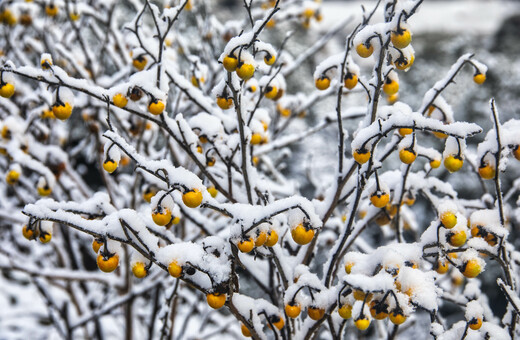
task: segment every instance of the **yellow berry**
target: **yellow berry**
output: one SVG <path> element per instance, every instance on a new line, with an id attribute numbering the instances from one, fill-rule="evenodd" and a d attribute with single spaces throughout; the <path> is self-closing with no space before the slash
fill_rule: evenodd
<path id="1" fill-rule="evenodd" d="M 433 130 L 433 134 L 436 138 L 440 139 L 444 139 L 448 137 L 448 135 L 442 132 L 434 131 Z"/>
<path id="2" fill-rule="evenodd" d="M 151 187 L 148 187 L 143 194 L 143 198 L 146 202 L 150 203 L 151 201 L 151 199 L 157 192 L 158 191 Z"/>
<path id="3" fill-rule="evenodd" d="M 247 327 L 243 324 L 241 324 L 241 330 L 242 334 L 246 337 L 251 337 L 251 333 Z"/>
<path id="4" fill-rule="evenodd" d="M 379 301 L 373 300 L 370 304 L 370 312 L 373 318 L 377 319 L 378 320 L 382 320 L 388 317 L 387 306 L 386 304 L 383 304 Z"/>
<path id="5" fill-rule="evenodd" d="M 298 244 L 303 245 L 307 244 L 311 241 L 314 236 L 315 233 L 313 229 L 308 229 L 303 226 L 303 224 L 299 224 L 299 225 L 292 229 L 291 232 L 292 237 L 294 241 Z"/>
<path id="6" fill-rule="evenodd" d="M 382 208 L 386 206 L 389 201 L 389 194 L 387 193 L 378 194 L 380 193 L 373 193 L 375 194 L 371 195 L 370 200 L 373 205 L 378 208 Z"/>
<path id="7" fill-rule="evenodd" d="M 404 148 L 399 151 L 399 157 L 401 161 L 402 162 L 406 164 L 410 164 L 414 162 L 417 156 L 417 155 L 413 149 L 409 148 Z"/>
<path id="8" fill-rule="evenodd" d="M 448 234 L 448 240 L 451 245 L 455 247 L 459 247 L 463 246 L 466 242 L 467 236 L 466 237 L 466 232 L 463 230 L 462 230 L 455 233 L 452 232 Z"/>
<path id="9" fill-rule="evenodd" d="M 456 224 L 457 222 L 457 218 L 455 213 L 449 211 L 445 211 L 447 212 L 442 213 L 440 217 L 441 222 L 445 228 L 449 229 L 453 228 Z"/>
<path id="10" fill-rule="evenodd" d="M 369 42 L 368 45 L 362 43 L 356 46 L 356 51 L 359 56 L 363 58 L 367 58 L 371 56 L 373 54 L 374 48 Z"/>
<path id="11" fill-rule="evenodd" d="M 67 103 L 55 103 L 52 108 L 53 113 L 55 117 L 61 120 L 65 120 L 69 118 L 72 112 L 73 107 L 72 107 L 70 103 L 66 102 Z"/>
<path id="12" fill-rule="evenodd" d="M 472 318 L 469 323 L 469 328 L 471 328 L 473 330 L 477 330 L 481 328 L 482 324 L 482 318 L 478 317 L 480 318 Z"/>
<path id="13" fill-rule="evenodd" d="M 400 49 L 407 47 L 410 43 L 412 39 L 411 35 L 409 30 L 405 29 L 399 29 L 396 31 L 392 31 L 391 34 L 391 41 L 394 46 Z"/>
<path id="14" fill-rule="evenodd" d="M 41 234 L 40 232 L 39 239 L 42 244 L 44 244 L 50 242 L 52 235 L 50 233 L 46 232 L 42 232 Z"/>
<path id="15" fill-rule="evenodd" d="M 255 247 L 259 247 L 263 245 L 264 245 L 267 240 L 267 232 L 263 231 L 261 231 L 258 235 L 255 241 Z"/>
<path id="16" fill-rule="evenodd" d="M 47 15 L 52 17 L 56 16 L 58 12 L 58 8 L 55 4 L 51 2 L 52 3 L 48 4 L 45 8 L 45 11 Z"/>
<path id="17" fill-rule="evenodd" d="M 485 165 L 480 167 L 479 166 L 478 172 L 481 177 L 486 180 L 489 180 L 495 178 L 496 172 L 495 168 L 488 164 Z"/>
<path id="18" fill-rule="evenodd" d="M 471 229 L 471 233 L 472 237 L 482 237 L 485 232 L 486 231 L 482 230 L 482 227 L 478 225 L 473 225 Z"/>
<path id="19" fill-rule="evenodd" d="M 172 215 L 171 210 L 165 207 L 157 207 L 152 213 L 152 218 L 155 224 L 156 224 L 160 226 L 164 226 L 168 224 L 172 219 Z"/>
<path id="20" fill-rule="evenodd" d="M 103 169 L 109 173 L 113 173 L 117 168 L 118 167 L 118 163 L 112 160 L 107 159 L 103 164 Z"/>
<path id="21" fill-rule="evenodd" d="M 363 316 L 356 319 L 354 323 L 357 329 L 362 331 L 367 329 L 370 325 L 370 320 L 367 318 Z"/>
<path id="22" fill-rule="evenodd" d="M 351 274 L 352 269 L 355 264 L 354 262 L 346 262 L 345 265 L 345 271 L 347 274 Z"/>
<path id="23" fill-rule="evenodd" d="M 460 156 L 456 155 L 451 155 L 446 158 L 445 157 L 444 164 L 445 168 L 452 173 L 457 171 L 460 170 L 463 165 L 463 160 Z"/>
<path id="24" fill-rule="evenodd" d="M 179 265 L 176 261 L 172 261 L 168 266 L 168 270 L 169 274 L 173 277 L 178 278 L 182 275 L 182 266 Z"/>
<path id="25" fill-rule="evenodd" d="M 209 167 L 215 166 L 214 165 L 216 161 L 214 157 L 208 157 L 206 161 L 206 165 Z"/>
<path id="26" fill-rule="evenodd" d="M 128 99 L 123 94 L 119 93 L 115 94 L 112 99 L 115 106 L 122 108 L 126 106 L 128 102 Z"/>
<path id="27" fill-rule="evenodd" d="M 299 304 L 291 305 L 292 304 L 287 304 L 285 307 L 285 312 L 289 318 L 297 318 L 299 315 L 301 311 L 301 308 Z"/>
<path id="28" fill-rule="evenodd" d="M 40 63 L 42 68 L 43 69 L 45 70 L 50 69 L 50 68 L 53 64 L 52 59 L 42 59 Z"/>
<path id="29" fill-rule="evenodd" d="M 396 325 L 399 325 L 405 322 L 406 321 L 406 317 L 404 316 L 402 312 L 394 310 L 394 311 L 391 312 L 389 316 L 391 322 Z"/>
<path id="30" fill-rule="evenodd" d="M 384 85 L 383 86 L 383 92 L 389 96 L 396 94 L 399 90 L 399 84 L 398 82 L 387 77 Z"/>
<path id="31" fill-rule="evenodd" d="M 513 152 L 514 157 L 518 160 L 520 160 L 520 146 L 517 145 L 514 149 Z"/>
<path id="32" fill-rule="evenodd" d="M 155 115 L 159 115 L 160 114 L 164 111 L 165 107 L 165 105 L 163 101 L 157 99 L 153 99 L 149 104 L 148 106 L 148 110 L 151 114 Z"/>
<path id="33" fill-rule="evenodd" d="M 2 23 L 2 22 L 10 26 L 14 26 L 17 22 L 17 18 L 9 8 L 7 8 L 0 12 L 0 23 Z"/>
<path id="34" fill-rule="evenodd" d="M 269 54 L 267 54 L 264 58 L 264 60 L 265 64 L 269 65 L 273 65 L 275 63 L 276 59 L 276 57 Z"/>
<path id="35" fill-rule="evenodd" d="M 136 278 L 143 278 L 147 276 L 148 272 L 144 263 L 140 262 L 136 262 L 132 267 L 132 272 Z"/>
<path id="36" fill-rule="evenodd" d="M 410 206 L 414 205 L 415 201 L 415 198 L 411 196 L 406 196 L 403 200 L 403 202 L 409 206 Z"/>
<path id="37" fill-rule="evenodd" d="M 92 248 L 95 253 L 98 253 L 99 250 L 103 244 L 104 244 L 102 240 L 94 239 L 92 243 Z"/>
<path id="38" fill-rule="evenodd" d="M 207 190 L 214 199 L 217 196 L 218 192 L 218 190 L 213 186 L 212 186 L 207 189 Z"/>
<path id="39" fill-rule="evenodd" d="M 193 86 L 198 87 L 199 87 L 201 81 L 195 76 L 192 76 L 191 78 L 191 82 Z"/>
<path id="40" fill-rule="evenodd" d="M 223 61 L 223 65 L 225 69 L 229 72 L 234 72 L 237 68 L 238 64 L 238 60 L 235 56 L 231 56 L 227 55 L 229 56 L 224 57 Z"/>
<path id="41" fill-rule="evenodd" d="M 459 274 L 455 274 L 454 276 L 453 274 L 452 281 L 453 285 L 458 286 L 462 285 L 464 281 L 464 276 Z"/>
<path id="42" fill-rule="evenodd" d="M 225 302 L 226 302 L 227 296 L 226 294 L 214 293 L 210 293 L 212 294 L 207 294 L 206 298 L 209 306 L 214 309 L 218 309 L 224 306 Z"/>
<path id="43" fill-rule="evenodd" d="M 34 230 L 30 228 L 26 225 L 24 225 L 24 227 L 22 229 L 22 234 L 26 239 L 31 240 L 35 237 L 35 235 Z"/>
<path id="44" fill-rule="evenodd" d="M 9 185 L 13 185 L 17 183 L 19 179 L 20 175 L 19 171 L 11 170 L 7 173 L 6 177 L 6 181 Z"/>
<path id="45" fill-rule="evenodd" d="M 104 272 L 110 272 L 114 271 L 117 267 L 119 263 L 119 257 L 117 254 L 106 256 L 99 254 L 97 258 L 97 264 L 100 270 Z"/>
<path id="46" fill-rule="evenodd" d="M 492 233 L 488 233 L 484 238 L 487 243 L 491 246 L 495 246 L 497 243 L 498 242 L 497 237 L 496 235 Z"/>
<path id="47" fill-rule="evenodd" d="M 399 98 L 399 94 L 397 93 L 394 94 L 387 97 L 387 100 L 390 105 L 394 104 Z"/>
<path id="48" fill-rule="evenodd" d="M 237 75 L 242 79 L 245 80 L 252 78 L 254 74 L 255 70 L 254 66 L 250 64 L 242 63 L 236 70 Z"/>
<path id="49" fill-rule="evenodd" d="M 269 318 L 271 322 L 278 330 L 281 330 L 285 324 L 283 318 L 278 315 L 273 315 Z M 268 326 L 270 327 L 269 323 Z"/>
<path id="50" fill-rule="evenodd" d="M 76 21 L 80 18 L 80 14 L 77 12 L 73 12 L 75 11 L 71 12 L 69 16 L 72 21 Z"/>
<path id="51" fill-rule="evenodd" d="M 347 73 L 344 80 L 344 85 L 347 89 L 351 90 L 357 85 L 358 81 L 358 76 L 355 74 L 348 72 Z"/>
<path id="52" fill-rule="evenodd" d="M 476 84 L 480 85 L 484 83 L 486 79 L 486 77 L 485 75 L 481 73 L 478 73 L 474 75 L 473 79 Z"/>
<path id="53" fill-rule="evenodd" d="M 146 67 L 147 63 L 147 59 L 145 56 L 141 55 L 134 59 L 133 60 L 133 65 L 137 70 L 141 71 Z"/>
<path id="54" fill-rule="evenodd" d="M 353 296 L 355 300 L 361 301 L 365 300 L 365 297 L 367 294 L 361 290 L 356 289 L 353 293 Z M 366 300 L 370 300 L 371 296 L 371 294 L 370 293 Z"/>
<path id="55" fill-rule="evenodd" d="M 197 189 L 193 189 L 193 190 L 185 192 L 182 197 L 183 202 L 187 207 L 194 208 L 199 207 L 202 202 L 203 196 L 201 191 Z"/>
<path id="56" fill-rule="evenodd" d="M 48 185 L 43 185 L 45 186 L 38 187 L 37 190 L 39 195 L 45 197 L 45 196 L 49 196 L 51 194 L 52 190 Z"/>
<path id="57" fill-rule="evenodd" d="M 267 87 L 266 88 L 264 94 L 265 97 L 272 100 L 277 97 L 278 93 L 278 88 L 275 86 L 269 86 Z"/>
<path id="58" fill-rule="evenodd" d="M 9 98 L 14 94 L 15 90 L 14 84 L 10 83 L 2 83 L 4 84 L 0 84 L 0 96 L 5 98 Z"/>
<path id="59" fill-rule="evenodd" d="M 285 108 L 278 104 L 277 106 L 277 110 L 280 114 L 281 116 L 285 117 L 289 117 L 291 114 L 291 110 L 289 108 Z"/>
<path id="60" fill-rule="evenodd" d="M 262 140 L 262 136 L 258 133 L 253 133 L 251 137 L 251 142 L 250 140 L 251 145 L 255 145 L 260 144 L 260 143 Z"/>
<path id="61" fill-rule="evenodd" d="M 478 260 L 476 259 L 470 259 L 470 260 L 466 262 L 463 266 L 462 274 L 466 277 L 469 278 L 474 278 L 478 276 L 482 270 L 482 268 Z"/>
<path id="62" fill-rule="evenodd" d="M 232 98 L 218 97 L 217 98 L 217 104 L 221 109 L 226 110 L 232 107 L 233 105 L 233 100 Z"/>
<path id="63" fill-rule="evenodd" d="M 41 114 L 41 119 L 55 119 L 54 112 L 53 114 L 52 110 L 46 109 L 44 109 Z"/>
<path id="64" fill-rule="evenodd" d="M 411 128 L 400 128 L 398 131 L 401 136 L 405 136 L 413 133 L 413 129 Z"/>
<path id="65" fill-rule="evenodd" d="M 250 236 L 248 239 L 244 239 L 238 242 L 237 246 L 240 251 L 244 253 L 248 253 L 252 251 L 254 247 L 254 242 L 252 238 Z"/>
<path id="66" fill-rule="evenodd" d="M 438 260 L 435 267 L 436 272 L 440 274 L 445 274 L 449 269 L 449 262 L 445 260 L 442 261 Z"/>
<path id="67" fill-rule="evenodd" d="M 453 260 L 458 258 L 458 254 L 456 252 L 452 252 L 448 254 L 448 257 Z"/>
<path id="68" fill-rule="evenodd" d="M 330 85 L 330 78 L 326 77 L 327 76 L 323 76 L 315 80 L 315 85 L 318 90 L 326 90 Z"/>
<path id="69" fill-rule="evenodd" d="M 412 54 L 409 58 L 402 56 L 397 59 L 394 64 L 397 69 L 400 70 L 405 70 L 411 67 L 415 59 L 415 58 Z"/>
<path id="70" fill-rule="evenodd" d="M 352 316 L 352 306 L 347 304 L 343 304 L 338 310 L 338 314 L 344 319 L 350 319 Z"/>
<path id="71" fill-rule="evenodd" d="M 302 14 L 304 18 L 308 18 L 307 19 L 311 18 L 314 14 L 314 10 L 311 8 L 305 8 Z"/>
<path id="72" fill-rule="evenodd" d="M 278 233 L 274 230 L 270 230 L 266 241 L 263 246 L 272 247 L 278 242 Z"/>
<path id="73" fill-rule="evenodd" d="M 353 152 L 353 157 L 356 162 L 360 164 L 364 164 L 365 163 L 369 160 L 371 155 L 370 151 L 369 151 L 365 149 L 358 149 Z"/>
<path id="74" fill-rule="evenodd" d="M 322 319 L 325 313 L 325 311 L 324 309 L 312 306 L 310 307 L 309 307 L 307 311 L 308 315 L 312 320 L 317 320 L 315 321 Z"/>
<path id="75" fill-rule="evenodd" d="M 431 163 L 429 163 L 431 168 L 438 168 L 440 166 L 441 162 L 441 160 L 439 159 L 434 159 L 429 162 Z"/>

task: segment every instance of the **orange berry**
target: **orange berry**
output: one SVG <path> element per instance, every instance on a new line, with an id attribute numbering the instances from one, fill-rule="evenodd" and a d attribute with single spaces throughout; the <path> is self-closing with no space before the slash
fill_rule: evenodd
<path id="1" fill-rule="evenodd" d="M 309 317 L 314 320 L 318 320 L 322 319 L 325 313 L 325 311 L 324 309 L 312 306 L 308 308 L 307 312 Z"/>
<path id="2" fill-rule="evenodd" d="M 469 328 L 471 328 L 473 330 L 477 330 L 481 328 L 482 324 L 483 323 L 482 318 L 472 318 L 469 322 Z"/>
<path id="3" fill-rule="evenodd" d="M 119 256 L 116 254 L 105 256 L 103 254 L 99 254 L 97 258 L 97 264 L 100 270 L 104 272 L 110 272 L 114 271 L 117 267 L 119 263 Z"/>
<path id="4" fill-rule="evenodd" d="M 303 224 L 299 224 L 299 225 L 292 229 L 291 232 L 292 237 L 294 241 L 298 244 L 303 245 L 307 244 L 311 241 L 314 236 L 315 233 L 313 229 L 308 229 L 303 226 Z"/>
<path id="5" fill-rule="evenodd" d="M 202 203 L 203 197 L 201 191 L 197 189 L 193 189 L 193 190 L 185 192 L 182 197 L 183 202 L 187 207 L 194 208 L 198 207 Z"/>
<path id="6" fill-rule="evenodd" d="M 347 304 L 343 304 L 338 310 L 338 314 L 344 319 L 350 319 L 352 316 L 352 306 Z"/>
<path id="7" fill-rule="evenodd" d="M 214 309 L 219 309 L 224 306 L 225 302 L 226 302 L 227 296 L 226 294 L 216 293 L 211 293 L 206 295 L 207 302 L 210 307 Z"/>
<path id="8" fill-rule="evenodd" d="M 392 31 L 391 34 L 391 41 L 393 45 L 399 49 L 403 49 L 409 45 L 412 39 L 411 35 L 409 30 L 405 29 L 399 29 L 396 31 Z"/>
<path id="9" fill-rule="evenodd" d="M 359 56 L 363 58 L 367 58 L 371 56 L 373 54 L 374 48 L 369 42 L 368 45 L 362 43 L 356 46 L 356 51 Z"/>
<path id="10" fill-rule="evenodd" d="M 264 244 L 265 246 L 269 247 L 273 247 L 278 241 L 278 233 L 274 230 L 270 230 L 266 241 Z"/>
<path id="11" fill-rule="evenodd" d="M 299 304 L 291 305 L 292 304 L 287 304 L 285 307 L 285 312 L 289 318 L 297 318 L 299 315 L 301 311 L 301 308 Z"/>
<path id="12" fill-rule="evenodd" d="M 182 266 L 181 266 L 176 262 L 178 261 L 172 261 L 168 266 L 168 270 L 169 274 L 173 277 L 178 278 L 182 275 Z"/>
<path id="13" fill-rule="evenodd" d="M 252 251 L 254 247 L 254 242 L 252 238 L 250 236 L 248 239 L 244 239 L 239 242 L 238 242 L 237 246 L 240 251 L 244 253 L 248 253 Z"/>

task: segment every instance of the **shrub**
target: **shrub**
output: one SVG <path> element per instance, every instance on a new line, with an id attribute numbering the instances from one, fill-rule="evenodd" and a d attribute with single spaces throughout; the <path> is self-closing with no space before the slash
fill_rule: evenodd
<path id="1" fill-rule="evenodd" d="M 322 20 L 319 1 L 244 0 L 241 18 L 222 19 L 223 6 L 213 1 L 192 0 L 152 2 L 7 1 L 0 4 L 3 36 L 0 85 L 1 145 L 0 165 L 6 180 L 2 185 L 2 297 L 24 315 L 16 320 L 0 321 L 9 337 L 58 335 L 64 338 L 169 338 L 197 338 L 250 336 L 254 338 L 308 339 L 316 335 L 336 339 L 352 334 L 393 338 L 397 335 L 430 334 L 435 338 L 478 336 L 501 339 L 515 335 L 519 312 L 517 250 L 506 239 L 515 220 L 517 187 L 502 188 L 500 177 L 514 157 L 520 160 L 519 120 L 501 123 L 494 99 L 488 109 L 495 125 L 477 147 L 465 143 L 483 130 L 477 123 L 459 121 L 442 93 L 469 68 L 477 87 L 485 82 L 487 67 L 466 53 L 423 96 L 418 110 L 399 100 L 399 75 L 414 67 L 413 26 L 408 23 L 423 1 L 379 2 L 355 20 L 341 52 L 323 57 L 319 51 L 342 27 L 334 27 L 320 38 L 312 34 L 317 21 Z M 480 280 L 486 267 L 500 269 L 484 275 L 500 275 L 496 283 L 507 300 L 507 314 L 494 316 L 488 298 L 481 293 Z M 450 183 L 439 179 L 447 171 L 471 175 L 472 199 L 461 199 Z M 298 55 L 289 48 L 295 35 L 308 37 L 298 44 L 306 49 Z M 37 291 L 48 311 L 26 298 Z M 309 157 L 319 157 L 327 170 L 318 172 Z M 447 310 L 457 310 L 459 320 L 447 322 Z M 335 131 L 336 140 L 325 140 L 323 131 Z M 313 64 L 313 79 L 302 70 Z M 374 19 L 375 12 L 385 13 L 381 23 Z M 490 192 L 484 180 L 494 182 Z M 328 100 L 335 109 L 325 109 Z"/>

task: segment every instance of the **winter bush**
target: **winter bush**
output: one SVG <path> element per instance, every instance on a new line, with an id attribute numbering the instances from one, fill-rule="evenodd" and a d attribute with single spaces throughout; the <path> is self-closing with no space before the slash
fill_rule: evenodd
<path id="1" fill-rule="evenodd" d="M 137 1 L 1 1 L 0 113 L 1 117 L 0 167 L 5 179 L 0 185 L 1 247 L 0 338 L 135 339 L 231 339 L 245 336 L 257 339 L 312 339 L 424 337 L 443 339 L 504 339 L 516 336 L 520 303 L 517 284 L 520 255 L 507 237 L 518 223 L 518 180 L 508 187 L 501 185 L 501 174 L 518 170 L 520 120 L 501 121 L 494 99 L 486 109 L 495 126 L 485 133 L 475 122 L 463 122 L 442 94 L 457 79 L 474 76 L 470 92 L 485 82 L 487 67 L 471 54 L 460 55 L 447 74 L 438 74 L 426 92 L 414 94 L 422 104 L 414 108 L 399 100 L 399 75 L 412 69 L 416 56 L 411 43 L 414 26 L 408 22 L 422 5 L 422 0 L 388 0 L 368 3 L 361 16 L 349 16 L 321 36 L 314 31 L 322 18 L 319 1 L 283 0 L 245 0 L 234 13 L 217 0 Z M 497 316 L 481 285 L 486 276 L 507 300 L 506 314 Z M 462 172 L 474 196 L 461 199 L 445 174 Z M 324 47 L 347 23 L 352 26 L 339 53 L 331 53 Z M 478 133 L 486 136 L 478 145 L 471 138 Z"/>

